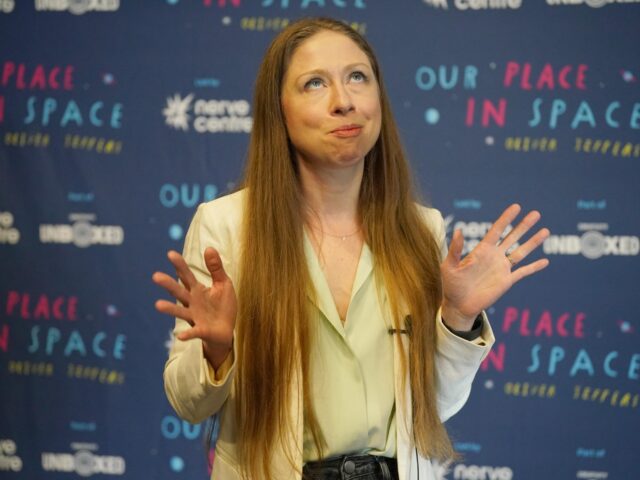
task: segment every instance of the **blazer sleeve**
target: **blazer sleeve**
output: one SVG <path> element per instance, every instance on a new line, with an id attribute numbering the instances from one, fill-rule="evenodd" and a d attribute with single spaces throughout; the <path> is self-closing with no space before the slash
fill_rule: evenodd
<path id="1" fill-rule="evenodd" d="M 183 341 L 175 338 L 176 334 L 192 327 L 184 320 L 175 318 L 174 338 L 164 370 L 164 386 L 167 397 L 170 403 L 180 417 L 192 423 L 198 423 L 217 412 L 222 406 L 229 395 L 235 370 L 235 351 L 231 352 L 216 373 L 204 356 L 202 342 L 199 338 Z M 211 278 L 204 262 L 203 254 L 205 249 L 210 246 L 219 250 L 226 271 L 229 272 L 229 246 L 224 244 L 225 226 L 215 219 L 219 218 L 211 204 L 200 204 L 193 218 L 185 238 L 183 256 L 197 280 L 207 286 L 211 285 Z"/>
<path id="2" fill-rule="evenodd" d="M 473 381 L 481 363 L 488 354 L 491 347 L 496 341 L 490 324 L 485 312 L 482 312 L 483 322 L 483 328 L 480 337 L 472 341 L 466 340 L 456 335 L 447 328 L 443 322 L 440 309 L 437 310 L 436 321 L 437 349 L 435 359 L 436 376 L 438 392 L 437 397 L 439 415 L 443 422 L 450 418 L 461 409 L 468 399 Z M 444 221 L 440 212 L 434 209 L 425 208 L 423 211 L 433 234 L 440 247 L 442 259 L 446 256 L 447 251 L 446 236 Z"/>

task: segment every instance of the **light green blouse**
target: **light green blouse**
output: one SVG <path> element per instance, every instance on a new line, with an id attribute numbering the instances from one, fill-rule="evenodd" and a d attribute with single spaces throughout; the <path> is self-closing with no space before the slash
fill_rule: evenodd
<path id="1" fill-rule="evenodd" d="M 396 456 L 395 398 L 394 389 L 393 339 L 388 332 L 392 320 L 386 316 L 377 290 L 373 267 L 373 256 L 366 243 L 362 249 L 353 286 L 349 307 L 344 325 L 341 321 L 327 281 L 311 243 L 305 233 L 304 246 L 312 282 L 315 286 L 315 298 L 310 294 L 312 333 L 312 343 L 310 360 L 311 398 L 321 430 L 327 443 L 324 458 L 353 453 L 365 453 L 388 456 Z M 305 428 L 303 462 L 318 460 L 319 456 L 309 432 Z"/>

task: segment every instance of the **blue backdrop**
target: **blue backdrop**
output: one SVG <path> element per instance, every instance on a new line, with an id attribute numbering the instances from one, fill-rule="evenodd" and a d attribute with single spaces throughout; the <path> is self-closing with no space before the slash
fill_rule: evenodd
<path id="1" fill-rule="evenodd" d="M 197 204 L 232 189 L 241 171 L 252 121 L 251 96 L 258 63 L 269 40 L 290 21 L 309 14 L 343 18 L 367 36 L 378 53 L 404 141 L 426 199 L 443 212 L 450 232 L 460 227 L 471 248 L 506 205 L 517 200 L 526 209 L 538 208 L 552 234 L 536 257 L 547 256 L 552 263 L 543 273 L 522 282 L 489 311 L 498 342 L 479 373 L 469 402 L 447 425 L 463 461 L 440 467 L 442 479 L 638 479 L 640 349 L 638 333 L 640 132 L 640 2 L 636 0 L 214 0 L 121 1 L 117 0 L 0 0 L 0 479 L 66 479 L 81 476 L 168 479 L 207 479 L 202 427 L 179 421 L 165 398 L 161 379 L 174 321 L 155 312 L 152 302 L 163 293 L 149 281 L 153 270 L 170 268 L 164 252 L 182 247 L 184 233 Z"/>

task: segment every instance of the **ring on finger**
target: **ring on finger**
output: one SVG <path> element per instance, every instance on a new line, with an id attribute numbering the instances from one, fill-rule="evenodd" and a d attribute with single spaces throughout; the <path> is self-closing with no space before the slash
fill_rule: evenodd
<path id="1" fill-rule="evenodd" d="M 518 263 L 511 257 L 511 253 L 505 253 L 505 256 L 506 258 L 509 262 L 511 266 L 512 267 L 513 267 Z"/>

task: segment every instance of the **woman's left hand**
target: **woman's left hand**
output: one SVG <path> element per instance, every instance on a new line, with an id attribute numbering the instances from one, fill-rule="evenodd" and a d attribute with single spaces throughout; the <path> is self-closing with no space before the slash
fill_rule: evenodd
<path id="1" fill-rule="evenodd" d="M 534 250 L 543 243 L 550 233 L 547 228 L 540 229 L 524 243 L 511 251 L 511 247 L 539 221 L 540 213 L 536 211 L 529 212 L 517 226 L 500 242 L 501 237 L 509 225 L 517 216 L 521 209 L 519 205 L 513 204 L 504 211 L 477 246 L 466 256 L 461 259 L 464 241 L 462 233 L 458 230 L 454 232 L 447 256 L 441 265 L 444 296 L 442 307 L 442 316 L 448 326 L 456 330 L 465 331 L 470 330 L 477 315 L 492 305 L 519 280 L 543 269 L 550 263 L 547 259 L 541 259 L 522 266 L 517 266 Z"/>

